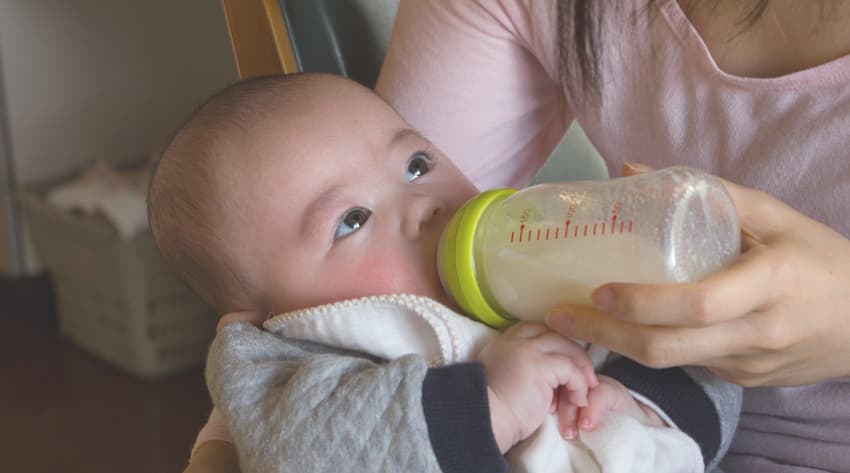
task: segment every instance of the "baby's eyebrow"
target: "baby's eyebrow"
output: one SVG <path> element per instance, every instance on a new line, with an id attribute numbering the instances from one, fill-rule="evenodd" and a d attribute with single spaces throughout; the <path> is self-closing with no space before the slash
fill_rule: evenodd
<path id="1" fill-rule="evenodd" d="M 424 139 L 420 133 L 410 128 L 403 128 L 396 131 L 390 141 L 389 145 L 391 148 L 402 142 L 406 139 L 410 137 L 416 137 L 422 139 Z"/>
<path id="2" fill-rule="evenodd" d="M 324 220 L 323 216 L 327 213 L 327 210 L 332 202 L 336 200 L 339 193 L 340 185 L 334 184 L 324 190 L 306 206 L 300 220 L 301 233 L 303 238 L 312 239 L 316 237 Z"/>

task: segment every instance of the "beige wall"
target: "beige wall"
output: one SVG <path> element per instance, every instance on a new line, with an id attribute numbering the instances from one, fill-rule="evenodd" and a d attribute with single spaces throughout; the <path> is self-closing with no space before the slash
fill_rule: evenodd
<path id="1" fill-rule="evenodd" d="M 91 163 L 94 159 L 135 160 L 148 156 L 198 103 L 210 93 L 237 79 L 220 3 L 210 0 L 0 0 L 0 58 L 3 66 L 9 141 L 16 179 L 20 184 L 62 175 Z"/>

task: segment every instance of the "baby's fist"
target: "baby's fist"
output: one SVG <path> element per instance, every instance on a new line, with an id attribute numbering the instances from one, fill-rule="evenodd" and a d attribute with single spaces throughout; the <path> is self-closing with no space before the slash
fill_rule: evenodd
<path id="1" fill-rule="evenodd" d="M 505 452 L 515 444 L 531 435 L 542 423 L 546 416 L 552 409 L 554 396 L 559 386 L 565 386 L 569 401 L 577 406 L 586 406 L 588 388 L 597 384 L 591 361 L 581 345 L 538 324 L 519 323 L 485 345 L 476 358 L 484 364 L 487 373 L 491 420 L 495 437 L 501 451 Z"/>

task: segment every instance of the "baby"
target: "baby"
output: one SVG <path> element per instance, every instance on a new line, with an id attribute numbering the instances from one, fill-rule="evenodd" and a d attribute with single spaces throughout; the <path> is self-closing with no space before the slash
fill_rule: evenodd
<path id="1" fill-rule="evenodd" d="M 455 211 L 478 191 L 451 162 L 371 91 L 343 78 L 319 73 L 253 79 L 227 88 L 199 108 L 166 148 L 153 176 L 149 194 L 149 216 L 152 233 L 165 261 L 202 297 L 222 313 L 241 311 L 260 321 L 270 314 L 283 321 L 316 306 L 346 300 L 361 301 L 361 308 L 375 309 L 363 296 L 410 293 L 421 297 L 399 302 L 399 311 L 427 308 L 445 318 L 461 311 L 441 287 L 434 258 L 441 232 Z M 734 389 L 684 372 L 658 377 L 680 384 L 647 386 L 647 392 L 681 389 L 677 396 L 697 396 L 694 408 L 710 411 L 696 416 L 677 408 L 669 416 L 635 385 L 625 386 L 613 378 L 594 374 L 593 364 L 582 346 L 539 325 L 520 324 L 497 336 L 471 336 L 467 354 L 441 367 L 429 367 L 425 357 L 368 350 L 381 340 L 351 346 L 349 337 L 283 337 L 236 323 L 223 329 L 213 346 L 207 373 L 213 398 L 232 432 L 244 471 L 316 471 L 335 468 L 332 451 L 343 443 L 356 445 L 339 458 L 359 464 L 355 471 L 505 471 L 502 454 L 540 429 L 551 411 L 558 410 L 560 432 L 567 440 L 597 429 L 610 412 L 622 413 L 649 427 L 678 426 L 695 438 L 707 465 L 716 463 L 730 441 L 740 396 Z M 386 451 L 374 459 L 363 453 L 374 448 L 376 439 L 420 447 L 398 459 Z M 451 323 L 470 333 L 486 334 L 465 318 Z M 228 371 L 235 359 L 251 361 L 250 370 Z M 326 428 L 307 427 L 333 410 Z M 352 399 L 369 400 L 371 408 L 353 409 Z M 244 390 L 253 392 L 250 403 L 238 401 Z M 612 373 L 622 373 L 625 359 L 618 359 Z M 329 306 L 338 311 L 350 311 L 356 304 Z M 259 415 L 273 396 L 276 408 Z M 334 387 L 317 393 L 316 383 Z M 312 324 L 308 331 L 333 330 Z M 387 391 L 387 383 L 407 388 Z"/>

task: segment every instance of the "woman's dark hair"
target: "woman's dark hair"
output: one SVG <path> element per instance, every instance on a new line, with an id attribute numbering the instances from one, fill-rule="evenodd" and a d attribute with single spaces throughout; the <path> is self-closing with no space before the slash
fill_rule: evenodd
<path id="1" fill-rule="evenodd" d="M 603 46 L 599 40 L 603 23 L 602 19 L 605 10 L 611 8 L 618 10 L 622 8 L 619 1 L 597 0 L 557 0 L 559 62 L 559 66 L 566 93 L 575 100 L 585 96 L 599 98 L 601 87 L 602 73 L 600 65 L 603 53 Z M 753 5 L 740 22 L 742 32 L 757 22 L 767 8 L 769 0 L 752 0 Z M 655 15 L 655 0 L 646 0 L 646 5 L 636 12 L 628 12 L 633 19 L 638 15 Z M 714 0 L 715 7 L 718 0 Z"/>

